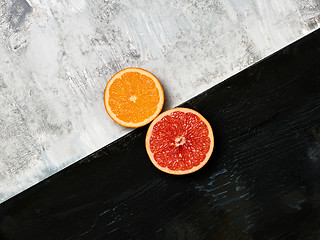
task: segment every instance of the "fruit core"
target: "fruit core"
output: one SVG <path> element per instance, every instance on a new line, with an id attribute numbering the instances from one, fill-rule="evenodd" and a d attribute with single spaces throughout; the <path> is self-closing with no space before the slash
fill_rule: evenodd
<path id="1" fill-rule="evenodd" d="M 184 144 L 186 141 L 185 137 L 181 136 L 182 137 L 177 137 L 175 140 L 175 146 L 177 146 L 177 147 Z"/>
<path id="2" fill-rule="evenodd" d="M 133 102 L 135 102 L 137 98 L 137 97 L 133 95 L 131 96 L 130 96 L 129 100 Z"/>

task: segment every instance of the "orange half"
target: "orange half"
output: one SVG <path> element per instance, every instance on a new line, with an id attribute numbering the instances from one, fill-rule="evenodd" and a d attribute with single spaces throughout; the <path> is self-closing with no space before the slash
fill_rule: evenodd
<path id="1" fill-rule="evenodd" d="M 128 127 L 135 128 L 143 126 L 149 123 L 159 115 L 163 107 L 164 101 L 164 94 L 163 89 L 158 79 L 150 72 L 140 68 L 126 68 L 115 74 L 108 82 L 105 89 L 104 98 L 104 102 L 106 110 L 110 117 L 117 123 L 123 126 Z"/>

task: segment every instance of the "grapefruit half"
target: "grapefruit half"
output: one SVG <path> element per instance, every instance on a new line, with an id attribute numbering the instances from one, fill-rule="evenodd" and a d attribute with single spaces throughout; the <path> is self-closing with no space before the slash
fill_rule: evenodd
<path id="1" fill-rule="evenodd" d="M 182 175 L 191 173 L 196 171 L 203 167 L 208 161 L 212 153 L 214 145 L 214 138 L 211 126 L 205 118 L 201 114 L 194 110 L 187 108 L 175 108 L 164 112 L 157 117 L 151 124 L 148 129 L 145 141 L 146 149 L 151 162 L 160 170 L 169 174 Z"/>

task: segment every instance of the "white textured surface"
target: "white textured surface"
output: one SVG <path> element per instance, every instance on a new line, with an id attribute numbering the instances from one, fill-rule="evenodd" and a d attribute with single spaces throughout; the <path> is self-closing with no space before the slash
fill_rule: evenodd
<path id="1" fill-rule="evenodd" d="M 86 0 L 3 0 L 0 4 L 0 160 L 0 202 L 1 202 L 109 143 L 130 131 L 115 124 L 106 114 L 103 103 L 103 94 L 106 81 L 117 71 L 128 66 L 136 66 L 144 68 L 154 73 L 162 83 L 165 91 L 167 109 L 175 106 L 220 82 L 230 76 L 316 29 L 320 27 L 320 0 L 227 0 L 223 1 L 183 0 L 126 0 L 122 1 Z"/>

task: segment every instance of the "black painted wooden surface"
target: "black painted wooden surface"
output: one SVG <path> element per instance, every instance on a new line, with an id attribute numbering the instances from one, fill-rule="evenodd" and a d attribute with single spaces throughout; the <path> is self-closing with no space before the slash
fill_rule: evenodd
<path id="1" fill-rule="evenodd" d="M 212 125 L 216 143 L 213 155 L 205 167 L 198 172 L 187 176 L 171 176 L 159 171 L 151 164 L 145 151 L 144 142 L 147 127 L 140 128 L 44 181 L 0 205 L 0 239 L 175 239 L 320 239 L 320 60 L 320 32 L 319 30 L 187 102 L 183 106 L 193 108 L 205 116 Z"/>

